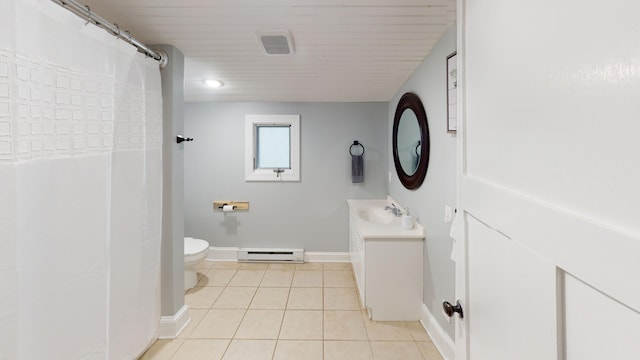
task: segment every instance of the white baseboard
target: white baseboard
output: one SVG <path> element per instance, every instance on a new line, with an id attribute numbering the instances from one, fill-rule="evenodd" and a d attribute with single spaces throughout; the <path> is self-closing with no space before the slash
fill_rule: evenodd
<path id="1" fill-rule="evenodd" d="M 237 255 L 239 248 L 237 247 L 218 247 L 210 246 L 206 260 L 213 261 L 237 261 Z"/>
<path id="2" fill-rule="evenodd" d="M 350 262 L 351 260 L 348 252 L 305 252 L 304 257 L 306 262 Z"/>
<path id="3" fill-rule="evenodd" d="M 445 360 L 451 360 L 455 359 L 455 344 L 453 340 L 444 330 L 436 320 L 425 304 L 422 304 L 421 309 L 421 317 L 420 321 L 436 347 Z"/>
<path id="4" fill-rule="evenodd" d="M 304 262 L 350 262 L 350 257 L 348 252 L 304 252 Z M 206 260 L 213 261 L 238 261 L 237 255 L 239 248 L 237 247 L 212 247 L 209 248 Z"/>
<path id="5" fill-rule="evenodd" d="M 158 334 L 158 339 L 175 339 L 180 333 L 188 324 L 191 320 L 189 314 L 188 306 L 185 304 L 175 315 L 171 316 L 161 316 L 159 329 Z"/>

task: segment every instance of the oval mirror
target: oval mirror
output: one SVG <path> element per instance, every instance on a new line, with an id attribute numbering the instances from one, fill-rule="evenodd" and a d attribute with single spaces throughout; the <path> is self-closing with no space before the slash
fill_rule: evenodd
<path id="1" fill-rule="evenodd" d="M 430 143 L 429 136 L 428 124 L 425 110 L 418 96 L 412 93 L 405 93 L 401 98 L 398 104 L 395 112 L 392 137 L 393 141 L 393 154 L 396 171 L 401 182 L 407 189 L 417 189 L 422 183 L 426 175 L 429 159 L 429 147 Z"/>

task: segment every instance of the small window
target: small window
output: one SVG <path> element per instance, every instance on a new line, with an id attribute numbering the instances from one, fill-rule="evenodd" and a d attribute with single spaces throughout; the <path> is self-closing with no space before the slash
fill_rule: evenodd
<path id="1" fill-rule="evenodd" d="M 299 181 L 300 177 L 299 168 L 299 115 L 246 115 L 245 120 L 245 180 L 250 181 Z"/>
<path id="2" fill-rule="evenodd" d="M 256 129 L 256 133 L 255 140 L 256 140 L 255 169 L 291 169 L 291 141 L 290 126 L 274 125 L 255 125 Z"/>

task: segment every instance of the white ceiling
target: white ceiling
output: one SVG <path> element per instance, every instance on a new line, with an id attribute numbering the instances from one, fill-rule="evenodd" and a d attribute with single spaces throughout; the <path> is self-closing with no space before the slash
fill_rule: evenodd
<path id="1" fill-rule="evenodd" d="M 330 102 L 388 101 L 422 61 L 446 29 L 455 22 L 455 0 L 109 0 L 80 0 L 101 16 L 131 32 L 133 36 L 147 44 L 170 44 L 178 48 L 185 56 L 185 101 L 257 101 Z M 257 30 L 286 29 L 291 32 L 295 48 L 294 56 L 267 56 L 259 46 L 255 36 Z M 207 88 L 202 81 L 208 78 L 216 78 L 226 83 L 222 89 Z"/>

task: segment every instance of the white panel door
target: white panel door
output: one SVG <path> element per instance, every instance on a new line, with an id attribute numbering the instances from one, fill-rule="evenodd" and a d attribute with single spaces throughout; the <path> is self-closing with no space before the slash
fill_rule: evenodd
<path id="1" fill-rule="evenodd" d="M 456 316 L 456 360 L 531 359 L 552 360 L 640 359 L 640 221 L 640 160 L 639 133 L 640 91 L 637 32 L 640 3 L 626 0 L 593 0 L 586 7 L 580 0 L 550 1 L 458 0 L 458 101 L 457 152 L 458 216 L 455 222 L 456 299 L 446 299 L 452 303 L 459 299 L 465 317 Z"/>
<path id="2" fill-rule="evenodd" d="M 596 290 L 570 275 L 566 274 L 564 278 L 565 293 L 566 355 L 566 360 L 601 359 L 640 359 L 640 313 L 631 309 L 608 296 Z"/>
<path id="3" fill-rule="evenodd" d="M 564 359 L 571 360 L 622 359 L 640 359 L 640 287 L 634 285 L 640 277 L 640 242 L 630 235 L 521 196 L 502 188 L 493 186 L 465 174 L 461 179 L 460 211 L 463 221 L 459 224 L 463 229 L 456 242 L 456 295 L 463 307 L 464 318 L 456 317 L 456 360 L 513 359 Z"/>
<path id="4" fill-rule="evenodd" d="M 558 336 L 556 319 L 557 273 L 554 265 L 506 236 L 487 226 L 471 216 L 466 216 L 468 243 L 468 269 L 467 320 L 469 324 L 469 348 L 475 359 L 509 360 L 513 359 L 526 360 L 552 359 L 556 357 Z"/>

